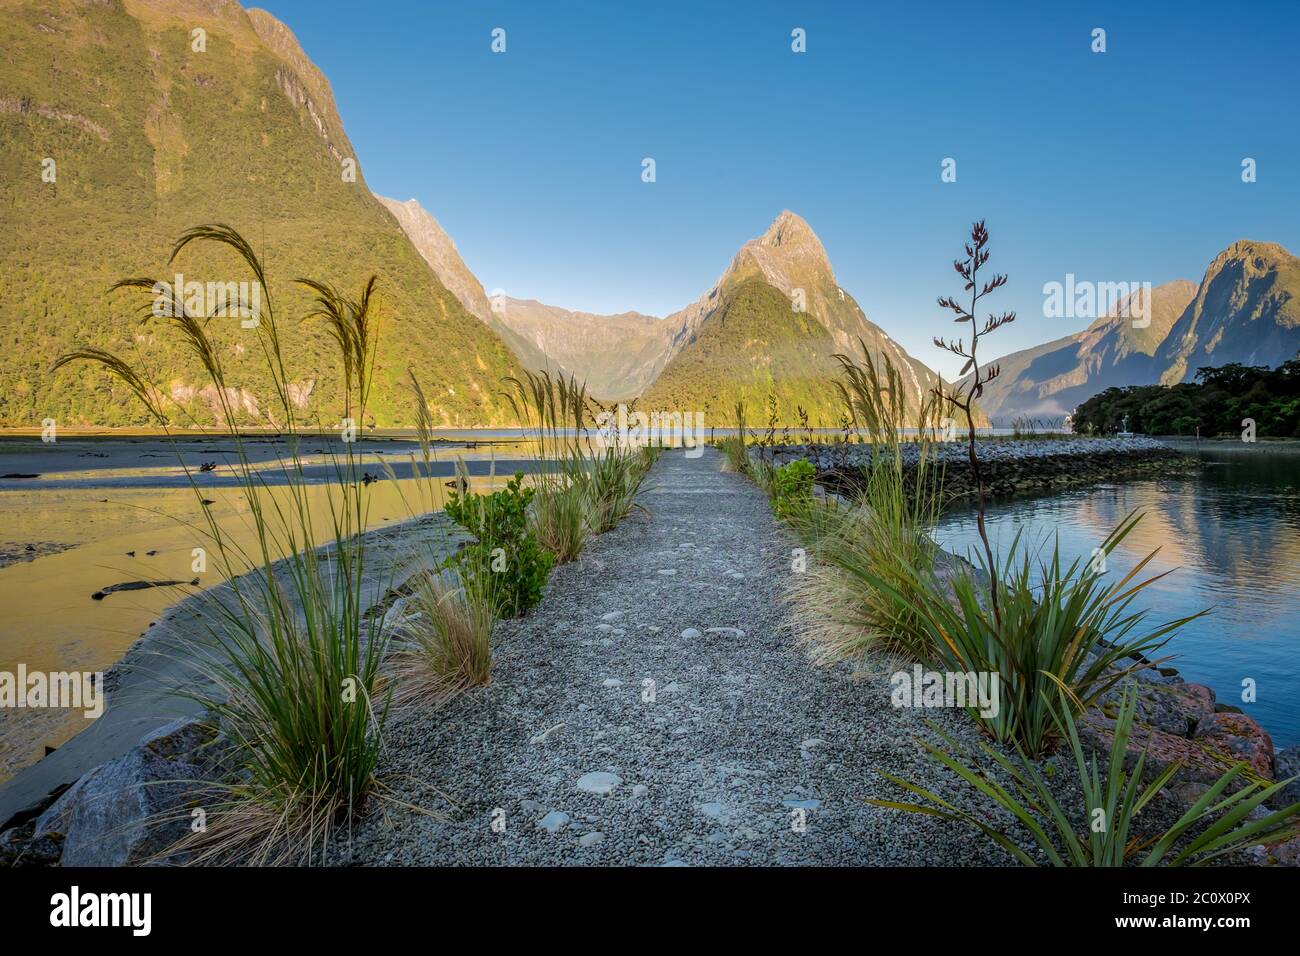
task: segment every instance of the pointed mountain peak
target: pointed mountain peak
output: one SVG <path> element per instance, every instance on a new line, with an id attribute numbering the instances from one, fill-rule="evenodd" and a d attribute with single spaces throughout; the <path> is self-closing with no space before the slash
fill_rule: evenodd
<path id="1" fill-rule="evenodd" d="M 1277 243 L 1255 241 L 1247 239 L 1239 239 L 1231 244 L 1216 256 L 1207 270 L 1207 276 L 1218 272 L 1230 262 L 1244 262 L 1260 270 L 1265 270 L 1280 263 L 1294 262 L 1295 258 L 1289 251 Z"/>
<path id="2" fill-rule="evenodd" d="M 728 275 L 724 275 L 723 282 L 730 278 L 744 278 L 750 271 L 749 267 L 756 267 L 768 282 L 787 293 L 793 288 L 827 284 L 834 285 L 835 281 L 828 257 L 820 240 L 806 220 L 786 209 L 776 218 L 762 235 L 745 243 L 736 255 Z"/>
<path id="3" fill-rule="evenodd" d="M 806 220 L 789 210 L 783 210 L 760 238 L 756 241 L 767 246 L 778 246 L 796 244 L 811 241 L 820 245 L 820 241 Z"/>

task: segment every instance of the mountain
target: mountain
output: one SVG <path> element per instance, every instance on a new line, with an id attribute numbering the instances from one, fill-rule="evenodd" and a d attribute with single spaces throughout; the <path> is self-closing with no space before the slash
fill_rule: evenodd
<path id="1" fill-rule="evenodd" d="M 703 411 L 714 423 L 731 422 L 737 401 L 745 402 L 751 423 L 765 418 L 768 395 L 775 392 L 781 422 L 795 423 L 799 405 L 808 412 L 813 424 L 836 425 L 843 408 L 834 384 L 839 366 L 833 354 L 851 354 L 862 360 L 860 340 L 871 354 L 886 354 L 901 372 L 909 406 L 915 409 L 922 394 L 938 381 L 937 374 L 912 357 L 868 319 L 852 296 L 838 285 L 821 242 L 805 220 L 784 210 L 761 236 L 744 244 L 714 286 L 697 301 L 665 319 L 670 337 L 668 358 L 661 373 L 641 397 L 639 407 L 644 411 Z"/>
<path id="2" fill-rule="evenodd" d="M 660 371 L 668 349 L 667 326 L 659 319 L 634 312 L 606 315 L 572 311 L 530 300 L 500 296 L 490 300 L 482 285 L 461 259 L 453 241 L 436 219 L 414 199 L 403 202 L 376 196 L 394 217 L 444 286 L 452 291 L 465 308 L 499 335 L 526 369 L 571 375 L 587 383 L 589 393 L 603 399 L 625 399 L 639 394 Z"/>
<path id="3" fill-rule="evenodd" d="M 1300 348 L 1300 260 L 1278 244 L 1239 240 L 1220 253 L 1209 265 L 1194 298 L 1171 329 L 1155 356 L 1156 380 L 1165 385 L 1194 379 L 1197 368 L 1235 363 L 1274 367 L 1295 356 Z"/>
<path id="4" fill-rule="evenodd" d="M 415 417 L 406 369 L 417 372 L 437 423 L 460 426 L 513 423 L 500 380 L 521 370 L 511 351 L 422 260 L 388 209 L 370 194 L 360 168 L 350 180 L 347 169 L 355 157 L 327 82 L 287 27 L 263 10 L 246 10 L 232 0 L 0 0 L 0 201 L 5 227 L 0 232 L 0 425 L 33 426 L 50 417 L 62 425 L 129 426 L 149 423 L 127 390 L 98 369 L 79 365 L 48 374 L 57 355 L 85 344 L 110 350 L 143 367 L 180 406 L 175 423 L 213 423 L 217 396 L 166 320 L 140 317 L 138 298 L 104 291 L 125 275 L 228 282 L 252 280 L 245 267 L 220 247 L 192 245 L 169 266 L 170 245 L 184 228 L 203 222 L 226 222 L 244 234 L 265 261 L 300 417 L 334 423 L 341 407 L 337 353 L 321 323 L 298 321 L 311 309 L 309 296 L 291 281 L 301 275 L 331 282 L 354 296 L 372 272 L 379 274 L 380 318 L 372 413 L 375 424 L 409 424 Z M 252 422 L 274 410 L 274 401 L 255 333 L 229 317 L 208 323 L 239 405 Z M 42 178 L 52 159 L 53 182 Z"/>
<path id="5" fill-rule="evenodd" d="M 1183 279 L 1153 288 L 1150 327 L 1135 329 L 1131 320 L 1119 317 L 1134 314 L 1133 303 L 1123 300 L 1114 311 L 1082 332 L 1000 358 L 1001 374 L 986 390 L 980 405 L 996 423 L 1003 424 L 1017 417 L 1061 417 L 1071 412 L 1079 403 L 1109 387 L 1174 383 L 1194 380 L 1197 369 L 1234 363 L 1275 367 L 1295 356 L 1300 348 L 1300 260 L 1278 244 L 1239 240 L 1217 255 L 1206 270 L 1199 286 Z"/>
<path id="6" fill-rule="evenodd" d="M 652 382 L 663 366 L 669 346 L 668 328 L 663 320 L 634 311 L 615 314 L 597 314 L 573 311 L 531 300 L 502 297 L 496 319 L 504 329 L 501 334 L 526 366 L 571 372 L 581 381 L 585 381 L 592 396 L 608 400 L 630 399 L 638 395 Z"/>
<path id="7" fill-rule="evenodd" d="M 1000 375 L 987 386 L 978 404 L 995 424 L 1003 425 L 1016 418 L 1064 418 L 1082 401 L 1108 387 L 1149 383 L 1152 379 L 1152 357 L 1197 291 L 1194 283 L 1188 280 L 1177 280 L 1151 288 L 1149 304 L 1142 288 L 1119 301 L 1109 314 L 1093 323 L 1085 330 L 997 359 Z M 1134 326 L 1133 315 L 1149 317 L 1149 325 L 1141 328 Z"/>

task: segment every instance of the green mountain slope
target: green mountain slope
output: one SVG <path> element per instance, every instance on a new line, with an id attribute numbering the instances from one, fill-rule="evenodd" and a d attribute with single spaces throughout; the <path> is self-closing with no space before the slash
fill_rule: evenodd
<path id="1" fill-rule="evenodd" d="M 252 280 L 234 257 L 195 245 L 168 267 L 170 244 L 186 226 L 224 221 L 244 233 L 265 260 L 302 416 L 333 423 L 341 404 L 333 386 L 340 378 L 333 346 L 319 325 L 299 323 L 309 299 L 290 282 L 299 275 L 328 280 L 355 294 L 372 271 L 380 275 L 381 313 L 373 418 L 378 425 L 409 423 L 414 418 L 405 370 L 413 366 L 428 395 L 435 421 L 451 426 L 511 421 L 499 381 L 520 368 L 510 351 L 439 282 L 388 211 L 370 194 L 359 168 L 351 183 L 343 175 L 344 161 L 354 157 L 326 82 L 285 26 L 260 10 L 245 11 L 232 0 L 0 0 L 0 245 L 0 426 L 31 426 L 51 417 L 63 425 L 147 425 L 139 406 L 102 372 L 83 366 L 47 372 L 57 354 L 83 344 L 109 349 L 143 366 L 197 422 L 212 423 L 215 396 L 201 389 L 206 380 L 162 320 L 139 316 L 139 301 L 122 292 L 105 299 L 104 289 L 124 275 L 234 282 Z M 273 407 L 254 333 L 234 318 L 215 318 L 209 327 L 251 422 Z M 206 30 L 206 52 L 192 50 L 192 29 Z M 55 182 L 42 181 L 43 159 L 55 160 Z"/>
<path id="2" fill-rule="evenodd" d="M 804 407 L 813 423 L 834 426 L 843 407 L 833 382 L 839 366 L 832 357 L 836 349 L 831 333 L 808 313 L 792 313 L 789 299 L 759 278 L 745 279 L 729 291 L 719 309 L 701 327 L 689 346 L 671 361 L 637 403 L 641 411 L 704 412 L 706 423 L 718 428 L 732 423 L 736 402 L 745 402 L 751 424 L 765 416 L 769 393 L 777 394 L 779 415 L 783 423 L 795 423 L 798 405 Z"/>
<path id="3" fill-rule="evenodd" d="M 916 408 L 922 395 L 939 381 L 936 374 L 906 352 L 868 319 L 853 297 L 838 285 L 820 240 L 804 219 L 786 210 L 759 237 L 744 244 L 715 286 L 695 303 L 667 318 L 671 337 L 670 357 L 654 383 L 641 395 L 639 406 L 644 411 L 702 411 L 718 425 L 731 420 L 736 399 L 746 401 L 751 421 L 764 416 L 769 391 L 778 397 L 778 416 L 783 423 L 796 423 L 798 405 L 808 412 L 814 424 L 835 427 L 843 408 L 833 384 L 839 368 L 834 353 L 852 354 L 861 362 L 862 343 L 873 356 L 886 355 L 900 371 L 909 407 Z M 796 311 L 795 302 L 802 301 L 804 311 Z"/>

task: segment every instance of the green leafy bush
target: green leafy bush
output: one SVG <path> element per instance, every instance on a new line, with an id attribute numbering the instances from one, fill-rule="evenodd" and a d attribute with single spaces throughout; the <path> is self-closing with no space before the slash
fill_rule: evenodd
<path id="1" fill-rule="evenodd" d="M 536 490 L 522 487 L 523 473 L 516 473 L 504 489 L 487 495 L 451 492 L 444 512 L 478 539 L 448 559 L 448 565 L 458 570 L 467 587 L 478 593 L 492 593 L 499 614 L 506 619 L 524 614 L 540 600 L 543 588 L 554 562 L 554 555 L 541 547 L 528 519 L 528 510 Z"/>
<path id="2" fill-rule="evenodd" d="M 774 510 L 778 516 L 785 516 L 798 505 L 811 499 L 816 470 L 810 462 L 800 459 L 791 462 L 774 470 L 771 477 L 770 491 Z"/>

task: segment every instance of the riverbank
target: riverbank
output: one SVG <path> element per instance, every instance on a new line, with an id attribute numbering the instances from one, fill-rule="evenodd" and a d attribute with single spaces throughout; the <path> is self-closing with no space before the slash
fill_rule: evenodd
<path id="1" fill-rule="evenodd" d="M 197 703 L 177 691 L 193 694 L 213 689 L 201 659 L 212 647 L 208 628 L 219 605 L 233 606 L 236 594 L 227 582 L 175 602 L 139 635 L 117 662 L 104 672 L 103 693 L 106 706 L 103 714 L 40 760 L 21 769 L 0 788 L 0 830 L 16 817 L 24 818 L 47 805 L 56 794 L 92 770 L 128 752 L 150 734 L 176 720 L 192 717 L 200 711 Z M 381 604 L 390 590 L 435 554 L 448 552 L 462 536 L 440 512 L 369 531 L 365 537 L 371 553 L 385 556 L 366 568 L 363 590 L 369 605 Z M 27 720 L 62 716 L 59 711 L 7 710 L 0 713 L 4 720 Z M 289 569 L 283 559 L 274 565 L 282 579 Z"/>
<path id="2" fill-rule="evenodd" d="M 1050 491 L 1102 482 L 1188 473 L 1198 468 L 1195 459 L 1161 441 L 1143 436 L 1091 438 L 1080 437 L 1027 439 L 981 438 L 976 443 L 985 489 L 994 496 Z M 871 466 L 873 450 L 870 444 L 797 444 L 766 446 L 750 445 L 750 456 L 779 466 L 797 459 L 807 460 L 817 468 L 818 480 L 835 489 L 849 491 L 861 483 L 861 470 Z M 927 448 L 933 476 L 941 469 L 946 499 L 973 496 L 975 487 L 964 440 L 931 443 Z M 914 467 L 920 456 L 922 446 L 910 441 L 900 446 L 905 467 Z"/>
<path id="3" fill-rule="evenodd" d="M 1187 454 L 1223 454 L 1261 456 L 1300 456 L 1300 439 L 1272 439 L 1262 438 L 1252 442 L 1243 441 L 1239 438 L 1192 438 L 1181 436 L 1158 436 L 1157 440 L 1169 447 Z"/>

